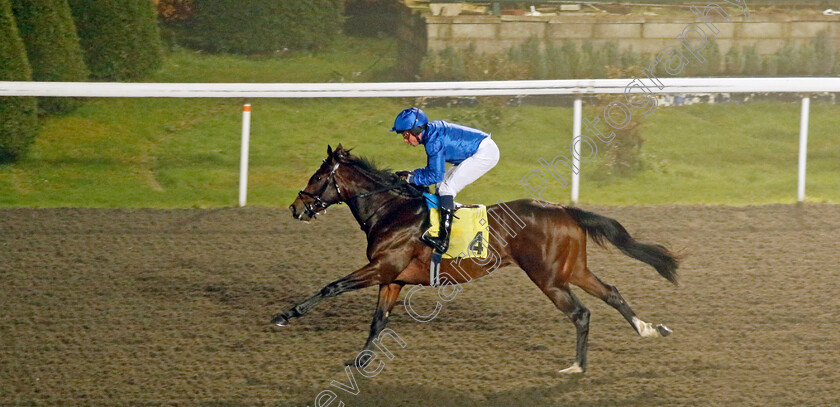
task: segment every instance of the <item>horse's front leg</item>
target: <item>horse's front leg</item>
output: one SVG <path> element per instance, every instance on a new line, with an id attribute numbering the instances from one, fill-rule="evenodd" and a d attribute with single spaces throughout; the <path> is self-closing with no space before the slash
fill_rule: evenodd
<path id="1" fill-rule="evenodd" d="M 329 284 L 320 290 L 319 293 L 311 297 L 282 313 L 275 315 L 271 322 L 279 326 L 283 326 L 287 324 L 291 318 L 301 317 L 310 311 L 313 307 L 326 298 L 333 297 L 348 291 L 359 289 L 378 284 L 380 284 L 381 273 L 382 269 L 381 262 L 374 261 L 344 277 Z"/>
<path id="2" fill-rule="evenodd" d="M 398 300 L 403 284 L 399 283 L 381 284 L 380 286 L 378 303 L 374 313 L 369 335 L 362 350 L 371 350 L 373 341 L 385 327 L 387 324 L 390 313 L 393 309 Z M 345 365 L 355 365 L 355 358 L 345 362 Z"/>

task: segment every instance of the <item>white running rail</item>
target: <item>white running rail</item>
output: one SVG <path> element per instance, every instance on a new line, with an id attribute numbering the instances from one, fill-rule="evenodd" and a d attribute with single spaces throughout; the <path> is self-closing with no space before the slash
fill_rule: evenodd
<path id="1" fill-rule="evenodd" d="M 624 93 L 631 81 L 627 79 L 577 79 L 571 80 L 482 81 L 462 82 L 393 82 L 371 83 L 142 83 L 72 82 L 24 82 L 0 81 L 0 96 L 102 97 L 248 98 L 399 97 L 526 95 L 575 95 Z M 840 78 L 835 77 L 737 78 L 654 78 L 642 77 L 642 81 L 655 93 L 668 94 L 693 93 L 745 93 L 776 92 L 791 93 L 840 92 Z M 662 86 L 655 86 L 655 81 Z"/>
<path id="2" fill-rule="evenodd" d="M 635 80 L 621 79 L 576 79 L 572 80 L 479 81 L 465 82 L 394 82 L 372 83 L 162 83 L 42 82 L 0 81 L 0 96 L 94 97 L 248 98 L 316 98 L 423 97 L 561 95 L 586 95 L 631 93 L 630 85 Z M 635 79 L 636 83 L 641 83 L 653 94 L 766 93 L 804 93 L 801 114 L 797 199 L 801 202 L 805 199 L 805 163 L 807 152 L 808 94 L 840 92 L 840 77 L 733 78 L 666 78 L 647 77 Z M 243 125 L 239 204 L 244 207 L 247 181 L 247 151 L 249 139 L 249 126 Z M 571 202 L 577 202 L 579 189 L 577 176 L 573 176 Z M 581 123 L 580 99 L 575 100 L 574 123 Z M 579 129 L 575 126 L 573 137 L 580 137 Z M 579 169 L 579 157 L 575 156 L 576 165 Z M 250 119 L 250 111 L 242 119 Z"/>

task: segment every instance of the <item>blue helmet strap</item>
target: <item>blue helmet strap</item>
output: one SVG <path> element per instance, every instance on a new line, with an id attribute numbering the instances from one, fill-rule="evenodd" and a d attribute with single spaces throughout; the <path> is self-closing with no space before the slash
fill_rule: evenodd
<path id="1" fill-rule="evenodd" d="M 415 115 L 415 119 L 411 127 L 410 132 L 415 135 L 419 135 L 424 130 L 425 126 L 416 126 L 419 116 L 420 113 L 418 108 L 415 107 L 411 109 L 412 111 Z"/>
<path id="2" fill-rule="evenodd" d="M 417 135 L 421 134 L 425 129 L 426 127 L 426 125 L 422 125 L 424 126 L 415 126 L 410 130 L 412 134 Z M 416 124 L 416 119 L 415 122 Z"/>

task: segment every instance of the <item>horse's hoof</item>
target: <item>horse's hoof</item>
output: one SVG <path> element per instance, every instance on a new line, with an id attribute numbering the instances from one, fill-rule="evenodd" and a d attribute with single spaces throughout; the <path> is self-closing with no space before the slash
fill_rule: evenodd
<path id="1" fill-rule="evenodd" d="M 271 321 L 271 323 L 281 327 L 286 325 L 289 321 L 287 317 L 283 314 L 278 314 L 278 315 L 274 317 Z"/>
<path id="2" fill-rule="evenodd" d="M 666 337 L 670 335 L 673 331 L 667 327 L 663 325 L 659 324 L 656 328 L 658 332 L 661 337 Z"/>
<path id="3" fill-rule="evenodd" d="M 372 357 L 368 357 L 360 361 L 361 362 L 361 366 L 356 366 L 356 359 L 350 359 L 345 361 L 344 364 L 346 366 L 351 366 L 359 368 L 366 368 L 370 363 L 372 359 Z"/>
<path id="4" fill-rule="evenodd" d="M 558 371 L 558 373 L 563 374 L 580 374 L 584 373 L 585 370 L 576 362 L 575 364 L 568 368 L 564 369 Z"/>

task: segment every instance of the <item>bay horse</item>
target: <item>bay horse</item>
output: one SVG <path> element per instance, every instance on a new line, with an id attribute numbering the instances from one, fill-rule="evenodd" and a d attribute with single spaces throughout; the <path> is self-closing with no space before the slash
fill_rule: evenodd
<path id="1" fill-rule="evenodd" d="M 539 288 L 574 324 L 577 335 L 575 363 L 560 373 L 583 373 L 586 368 L 590 312 L 570 290 L 570 283 L 617 309 L 639 335 L 645 337 L 664 337 L 672 332 L 663 325 L 656 325 L 640 320 L 615 287 L 604 283 L 588 269 L 586 259 L 587 236 L 603 247 L 605 239 L 626 255 L 652 266 L 663 277 L 675 285 L 679 260 L 664 246 L 637 242 L 616 220 L 576 208 L 540 201 L 524 199 L 488 206 L 489 251 L 496 257 L 493 261 L 475 262 L 444 259 L 439 266 L 445 284 L 461 284 L 488 274 L 500 266 L 518 265 Z M 324 287 L 316 294 L 273 318 L 272 323 L 283 327 L 290 319 L 303 316 L 322 300 L 350 291 L 372 286 L 379 286 L 379 297 L 364 350 L 370 350 L 372 342 L 385 327 L 404 285 L 430 285 L 429 265 L 432 249 L 418 239 L 429 226 L 429 213 L 424 198 L 417 188 L 403 181 L 392 171 L 378 169 L 367 160 L 353 155 L 339 144 L 335 150 L 328 146 L 327 157 L 289 208 L 294 218 L 307 222 L 333 204 L 346 203 L 367 237 L 367 256 L 369 263 Z M 520 225 L 520 231 L 510 225 Z"/>

